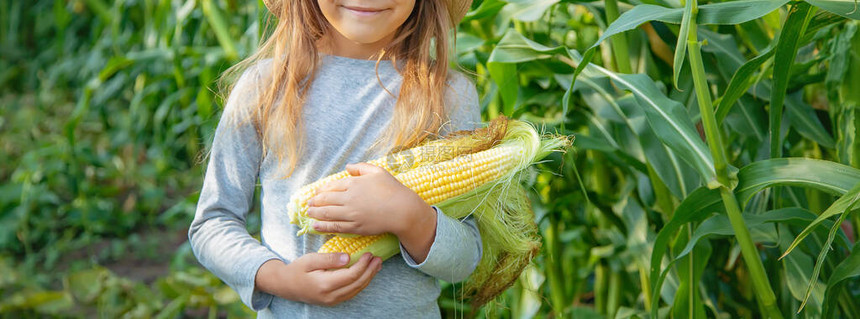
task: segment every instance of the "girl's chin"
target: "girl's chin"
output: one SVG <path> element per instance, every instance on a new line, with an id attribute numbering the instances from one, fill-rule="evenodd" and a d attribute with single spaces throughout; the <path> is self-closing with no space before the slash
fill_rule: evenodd
<path id="1" fill-rule="evenodd" d="M 354 43 L 362 45 L 366 45 L 378 43 L 380 41 L 385 37 L 383 36 L 379 36 L 379 34 L 375 32 L 371 34 L 352 32 L 346 33 L 341 33 L 346 39 Z"/>
<path id="2" fill-rule="evenodd" d="M 376 44 L 379 40 L 374 39 L 356 38 L 350 38 L 348 37 L 346 38 L 357 45 L 372 45 Z"/>

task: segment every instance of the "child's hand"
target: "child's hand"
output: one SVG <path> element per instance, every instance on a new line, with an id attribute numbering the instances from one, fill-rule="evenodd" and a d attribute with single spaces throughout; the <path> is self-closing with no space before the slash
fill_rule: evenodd
<path id="1" fill-rule="evenodd" d="M 312 225 L 318 232 L 341 233 L 350 233 L 362 235 L 372 235 L 389 232 L 395 234 L 415 262 L 422 263 L 426 257 L 435 238 L 436 228 L 436 211 L 431 207 L 413 191 L 401 183 L 382 168 L 367 163 L 347 164 L 346 169 L 352 176 L 330 182 L 318 189 L 317 194 L 309 202 L 308 216 L 319 220 Z"/>
<path id="2" fill-rule="evenodd" d="M 347 164 L 346 169 L 352 176 L 327 183 L 318 189 L 317 193 L 309 202 L 308 216 L 318 220 L 313 226 L 316 231 L 334 233 L 349 233 L 363 235 L 373 235 L 389 232 L 399 236 L 411 230 L 417 222 L 431 214 L 435 216 L 435 211 L 413 191 L 402 184 L 388 172 L 381 168 L 367 163 Z"/>
<path id="3" fill-rule="evenodd" d="M 357 263 L 348 268 L 341 268 L 348 264 L 350 258 L 345 254 L 330 254 L 312 253 L 303 255 L 287 265 L 280 263 L 282 267 L 270 266 L 269 262 L 265 263 L 258 272 L 257 283 L 261 290 L 266 291 L 286 299 L 319 305 L 332 306 L 352 298 L 365 288 L 381 268 L 382 262 L 380 258 L 374 257 L 369 253 L 363 254 Z"/>

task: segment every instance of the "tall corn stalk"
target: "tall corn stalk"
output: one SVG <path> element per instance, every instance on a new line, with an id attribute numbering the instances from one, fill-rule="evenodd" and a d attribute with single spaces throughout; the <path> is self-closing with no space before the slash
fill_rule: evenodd
<path id="1" fill-rule="evenodd" d="M 708 83 L 706 79 L 697 32 L 697 23 L 698 7 L 697 0 L 687 0 L 684 22 L 689 23 L 689 30 L 686 41 L 694 85 L 705 134 L 713 157 L 716 174 L 719 182 L 718 189 L 739 245 L 759 301 L 769 318 L 783 318 L 777 306 L 775 297 L 757 249 L 742 216 L 742 210 L 733 191 L 736 184 L 735 177 L 729 175 L 729 165 L 722 140 L 722 135 L 716 120 Z"/>

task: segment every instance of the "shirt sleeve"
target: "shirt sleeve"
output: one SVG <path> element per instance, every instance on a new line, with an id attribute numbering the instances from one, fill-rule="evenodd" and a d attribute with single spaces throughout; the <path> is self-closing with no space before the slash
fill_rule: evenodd
<path id="1" fill-rule="evenodd" d="M 473 216 L 466 217 L 462 221 L 448 216 L 439 208 L 435 206 L 431 206 L 436 210 L 437 220 L 435 237 L 427 256 L 422 263 L 416 263 L 401 244 L 401 253 L 407 265 L 434 277 L 453 283 L 465 280 L 474 270 L 480 261 L 483 251 L 481 236 Z M 475 85 L 464 76 L 456 72 L 450 81 L 445 101 L 450 105 L 448 120 L 439 133 L 443 135 L 460 130 L 470 130 L 480 127 L 481 121 L 481 110 Z"/>
<path id="2" fill-rule="evenodd" d="M 248 115 L 250 109 L 256 101 L 256 83 L 260 76 L 252 67 L 241 76 L 231 92 L 216 130 L 210 151 L 209 160 L 195 215 L 188 233 L 189 241 L 195 256 L 201 264 L 235 290 L 246 305 L 257 312 L 269 306 L 273 296 L 255 289 L 256 273 L 265 261 L 281 258 L 250 235 L 246 228 L 246 218 L 253 205 L 253 197 L 261 163 L 261 144 L 257 132 Z"/>
<path id="3" fill-rule="evenodd" d="M 463 221 L 447 216 L 437 206 L 431 206 L 437 211 L 437 220 L 435 237 L 427 256 L 422 263 L 416 263 L 403 246 L 400 244 L 401 254 L 408 265 L 429 275 L 453 283 L 463 281 L 472 273 L 479 263 L 483 251 L 480 234 L 473 217 L 467 217 Z"/>

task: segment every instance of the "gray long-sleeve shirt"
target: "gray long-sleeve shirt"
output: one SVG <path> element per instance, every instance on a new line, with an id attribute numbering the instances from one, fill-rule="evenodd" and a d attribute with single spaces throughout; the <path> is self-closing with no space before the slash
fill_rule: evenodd
<path id="1" fill-rule="evenodd" d="M 441 290 L 436 278 L 452 282 L 462 281 L 474 270 L 481 257 L 481 238 L 473 219 L 458 220 L 447 217 L 438 207 L 436 235 L 426 260 L 419 264 L 415 263 L 401 245 L 401 254 L 384 262 L 382 269 L 365 289 L 352 299 L 332 307 L 318 306 L 283 299 L 255 289 L 255 276 L 260 266 L 268 260 L 279 259 L 287 263 L 307 253 L 316 252 L 329 237 L 312 234 L 296 237 L 297 227 L 289 223 L 286 207 L 291 194 L 304 185 L 344 169 L 346 164 L 370 160 L 380 154 L 372 154 L 367 150 L 380 135 L 392 117 L 395 100 L 377 81 L 375 62 L 334 56 L 323 56 L 323 62 L 309 90 L 303 112 L 305 144 L 304 150 L 291 177 L 279 180 L 276 155 L 262 157 L 261 143 L 252 123 L 241 120 L 254 106 L 255 97 L 261 92 L 271 63 L 267 59 L 248 69 L 234 86 L 216 130 L 195 217 L 189 230 L 189 239 L 194 253 L 200 263 L 238 292 L 241 300 L 261 317 L 297 318 L 394 317 L 440 317 L 436 301 Z M 442 135 L 458 130 L 478 128 L 480 124 L 480 110 L 474 84 L 460 74 L 453 72 L 445 96 L 449 123 L 440 130 Z M 258 179 L 261 185 L 262 244 L 248 234 L 245 221 L 254 200 L 253 196 Z M 402 78 L 390 63 L 380 63 L 378 71 L 380 81 L 391 93 L 398 94 Z"/>

